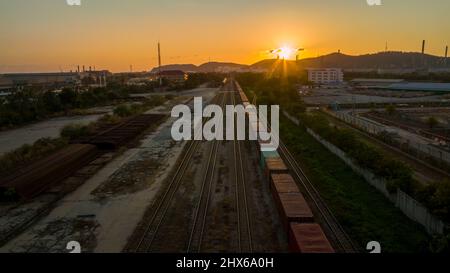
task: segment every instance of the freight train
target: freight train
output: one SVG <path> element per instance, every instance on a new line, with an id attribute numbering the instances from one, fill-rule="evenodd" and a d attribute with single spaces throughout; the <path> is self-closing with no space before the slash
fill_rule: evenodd
<path id="1" fill-rule="evenodd" d="M 277 151 L 268 152 L 261 149 L 261 147 L 265 142 L 259 139 L 257 145 L 258 155 L 260 159 L 260 165 L 264 172 L 266 182 L 270 184 L 270 190 L 274 200 L 284 229 L 287 237 L 290 251 L 296 253 L 333 253 L 335 252 L 320 225 L 316 223 L 313 213 L 303 195 L 297 185 L 296 181 L 291 175 L 287 166 Z M 249 99 L 235 80 L 234 84 L 238 93 L 242 104 L 246 106 L 250 104 Z"/>

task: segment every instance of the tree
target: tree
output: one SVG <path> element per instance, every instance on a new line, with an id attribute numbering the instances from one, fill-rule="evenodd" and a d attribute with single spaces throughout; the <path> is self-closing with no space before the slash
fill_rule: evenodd
<path id="1" fill-rule="evenodd" d="M 64 88 L 60 94 L 59 95 L 61 102 L 65 109 L 75 106 L 75 104 L 77 97 L 77 92 L 70 88 Z"/>
<path id="2" fill-rule="evenodd" d="M 51 113 L 58 112 L 62 110 L 63 108 L 61 101 L 59 97 L 56 93 L 48 91 L 43 94 L 42 99 L 44 105 L 47 111 Z"/>

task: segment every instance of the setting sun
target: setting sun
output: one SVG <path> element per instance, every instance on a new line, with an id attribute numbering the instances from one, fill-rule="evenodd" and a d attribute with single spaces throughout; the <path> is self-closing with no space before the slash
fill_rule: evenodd
<path id="1" fill-rule="evenodd" d="M 279 54 L 280 58 L 285 59 L 290 59 L 295 58 L 296 49 L 290 47 L 284 46 L 279 49 Z"/>
<path id="2" fill-rule="evenodd" d="M 299 48 L 295 48 L 288 46 L 284 46 L 277 49 L 271 50 L 270 53 L 275 55 L 277 58 L 284 59 L 295 59 L 297 56 L 299 51 L 303 51 L 304 49 Z"/>

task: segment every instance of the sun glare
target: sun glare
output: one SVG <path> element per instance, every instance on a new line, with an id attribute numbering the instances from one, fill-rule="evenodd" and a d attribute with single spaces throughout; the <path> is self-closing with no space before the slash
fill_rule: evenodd
<path id="1" fill-rule="evenodd" d="M 290 47 L 284 46 L 279 49 L 279 54 L 280 58 L 285 59 L 290 59 L 294 57 L 295 53 L 295 49 L 294 49 Z"/>

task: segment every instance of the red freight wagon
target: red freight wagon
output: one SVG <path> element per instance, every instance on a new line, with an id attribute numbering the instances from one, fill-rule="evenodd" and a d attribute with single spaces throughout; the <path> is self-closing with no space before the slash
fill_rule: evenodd
<path id="1" fill-rule="evenodd" d="M 275 199 L 282 222 L 285 227 L 287 233 L 289 229 L 289 225 L 291 222 L 306 223 L 310 223 L 314 222 L 314 216 L 311 210 L 302 194 L 298 192 L 299 193 L 278 193 L 275 197 Z"/>
<path id="2" fill-rule="evenodd" d="M 293 177 L 289 174 L 272 174 L 271 177 L 271 189 L 273 194 L 282 193 L 298 193 L 300 192 L 298 187 Z"/>
<path id="3" fill-rule="evenodd" d="M 266 158 L 265 169 L 265 174 L 268 180 L 270 181 L 270 175 L 273 174 L 288 173 L 288 169 L 285 164 L 283 160 L 280 158 L 268 158 L 267 160 Z"/>
<path id="4" fill-rule="evenodd" d="M 335 252 L 328 240 L 323 231 L 319 225 L 314 223 L 309 224 L 291 223 L 290 227 L 289 238 L 289 247 L 291 252 L 298 253 L 306 253 L 304 254 L 313 253 L 335 253 Z"/>

